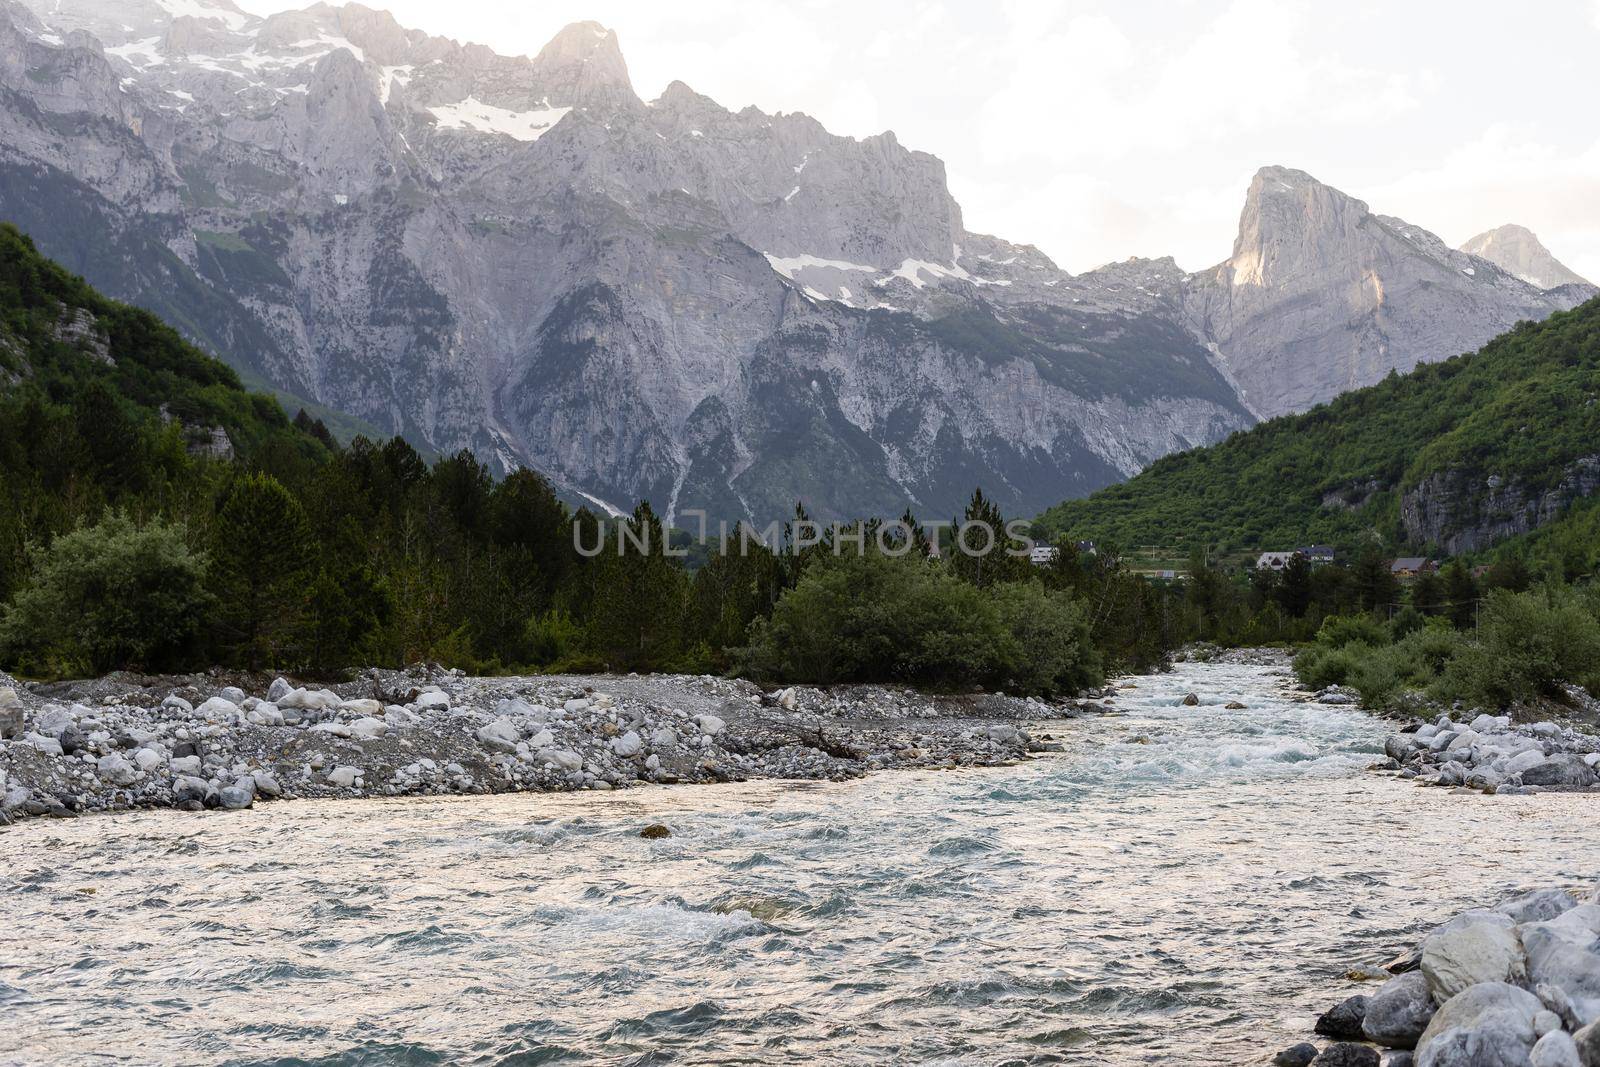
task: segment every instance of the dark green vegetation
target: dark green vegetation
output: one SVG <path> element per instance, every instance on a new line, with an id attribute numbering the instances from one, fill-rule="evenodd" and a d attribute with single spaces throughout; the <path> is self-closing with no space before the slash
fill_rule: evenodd
<path id="1" fill-rule="evenodd" d="M 1427 366 L 1344 396 L 1302 415 L 1274 419 L 1219 444 L 1164 458 L 1128 482 L 1052 508 L 1039 519 L 1041 531 L 1132 545 L 1227 551 L 1289 549 L 1308 543 L 1331 543 L 1351 552 L 1370 541 L 1421 549 L 1460 537 L 1480 547 L 1493 537 L 1494 498 L 1528 501 L 1549 490 L 1567 503 L 1584 493 L 1573 482 L 1585 459 L 1600 455 L 1600 299 L 1537 324 L 1523 324 L 1474 353 Z M 1438 504 L 1439 525 L 1401 508 L 1407 502 Z M 1453 490 L 1447 500 L 1439 491 L 1442 484 Z"/>
<path id="2" fill-rule="evenodd" d="M 1600 586 L 1576 588 L 1552 583 L 1522 592 L 1501 588 L 1478 603 L 1471 628 L 1459 630 L 1446 615 L 1401 615 L 1387 625 L 1369 617 L 1332 617 L 1324 622 L 1315 642 L 1299 654 L 1294 665 L 1302 681 L 1311 686 L 1345 685 L 1356 689 L 1367 707 L 1426 710 L 1426 700 L 1448 704 L 1459 700 L 1469 707 L 1497 709 L 1538 698 L 1564 699 L 1563 683 L 1579 684 L 1591 692 L 1600 691 Z"/>
<path id="3" fill-rule="evenodd" d="M 1078 556 L 1070 547 L 1055 564 L 1039 568 L 997 552 L 980 560 L 916 537 L 879 545 L 877 525 L 861 526 L 859 541 L 802 545 L 809 521 L 800 513 L 771 548 L 750 537 L 687 562 L 666 552 L 662 525 L 646 503 L 620 524 L 568 509 L 539 475 L 525 471 L 496 482 L 469 452 L 428 463 L 402 440 L 340 442 L 305 412 L 291 421 L 271 397 L 247 392 L 234 372 L 195 349 L 152 315 L 105 299 L 44 257 L 12 227 L 0 227 L 0 645 L 0 664 L 46 677 L 116 669 L 175 670 L 221 665 L 334 675 L 351 668 L 431 660 L 472 670 L 742 670 L 770 681 L 889 681 L 1038 693 L 1074 693 L 1112 669 L 1157 666 L 1190 630 L 1181 595 L 1132 577 L 1112 556 Z M 977 493 L 963 517 L 1004 531 L 1000 510 Z M 241 254 L 231 242 L 216 241 L 217 254 Z"/>

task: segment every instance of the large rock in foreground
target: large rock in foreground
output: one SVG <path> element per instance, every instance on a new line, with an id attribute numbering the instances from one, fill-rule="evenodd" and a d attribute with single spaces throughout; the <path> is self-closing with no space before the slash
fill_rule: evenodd
<path id="1" fill-rule="evenodd" d="M 1447 1001 L 1435 1015 L 1417 1044 L 1416 1067 L 1526 1067 L 1537 1038 L 1533 1020 L 1544 1009 L 1539 999 L 1523 989 L 1501 982 L 1487 982 L 1476 985 Z"/>

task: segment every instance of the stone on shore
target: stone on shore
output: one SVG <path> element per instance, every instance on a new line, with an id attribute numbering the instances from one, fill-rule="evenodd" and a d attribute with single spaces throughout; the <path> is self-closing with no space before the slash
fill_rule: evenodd
<path id="1" fill-rule="evenodd" d="M 122 786 L 131 785 L 139 775 L 138 770 L 126 759 L 118 753 L 110 753 L 97 760 L 97 771 L 99 776 L 112 784 Z"/>
<path id="2" fill-rule="evenodd" d="M 1312 1062 L 1312 1067 L 1380 1067 L 1380 1057 L 1377 1051 L 1368 1045 L 1342 1041 L 1328 1046 Z"/>
<path id="3" fill-rule="evenodd" d="M 1314 1027 L 1316 1033 L 1342 1041 L 1358 1041 L 1363 1039 L 1363 1021 L 1368 1009 L 1369 998 L 1363 994 L 1348 998 L 1318 1018 Z"/>
<path id="4" fill-rule="evenodd" d="M 1448 1000 L 1435 1015 L 1419 1041 L 1416 1052 L 1416 1067 L 1517 1067 L 1527 1064 L 1536 1040 L 1532 1021 L 1542 1008 L 1538 999 L 1525 990 L 1502 982 L 1488 981 L 1473 986 Z"/>
<path id="5" fill-rule="evenodd" d="M 1565 890 L 1541 890 L 1519 896 L 1496 906 L 1494 910 L 1508 916 L 1515 923 L 1542 922 L 1552 920 L 1576 907 L 1578 902 Z"/>
<path id="6" fill-rule="evenodd" d="M 356 719 L 349 724 L 350 736 L 359 739 L 374 739 L 384 737 L 388 731 L 388 724 L 382 719 L 369 716 Z"/>
<path id="7" fill-rule="evenodd" d="M 220 807 L 227 810 L 240 810 L 252 807 L 254 802 L 254 792 L 235 785 L 222 788 L 219 792 Z"/>
<path id="8" fill-rule="evenodd" d="M 354 786 L 363 773 L 361 769 L 353 766 L 338 766 L 326 775 L 325 780 L 327 784 L 342 788 L 348 788 Z"/>
<path id="9" fill-rule="evenodd" d="M 477 732 L 478 739 L 489 747 L 509 752 L 515 751 L 517 743 L 521 738 L 521 732 L 517 725 L 508 718 L 499 718 L 481 727 Z"/>
<path id="10" fill-rule="evenodd" d="M 1548 1033 L 1538 1039 L 1530 1055 L 1530 1067 L 1585 1067 L 1580 1058 L 1579 1051 L 1573 1036 L 1563 1031 L 1557 1030 Z"/>
<path id="11" fill-rule="evenodd" d="M 550 765 L 567 772 L 576 772 L 582 768 L 582 758 L 578 753 L 568 750 L 547 749 L 537 752 L 536 760 L 541 763 Z"/>
<path id="12" fill-rule="evenodd" d="M 1596 784 L 1596 772 L 1576 753 L 1561 753 L 1521 772 L 1523 784 L 1555 789 L 1586 789 Z"/>
<path id="13" fill-rule="evenodd" d="M 1578 1028 L 1600 1019 L 1600 942 L 1600 905 L 1586 904 L 1571 909 L 1549 921 L 1524 924 L 1518 929 L 1527 959 L 1528 978 L 1537 990 L 1547 988 L 1559 991 L 1563 1000 L 1562 1006 Z"/>
<path id="14" fill-rule="evenodd" d="M 24 731 L 24 707 L 15 689 L 8 686 L 0 689 L 0 739 L 20 738 Z"/>
<path id="15" fill-rule="evenodd" d="M 1313 1044 L 1302 1042 L 1279 1052 L 1272 1061 L 1273 1067 L 1308 1067 L 1316 1058 L 1318 1054 L 1318 1048 Z"/>
<path id="16" fill-rule="evenodd" d="M 1600 1023 L 1593 1023 L 1580 1029 L 1572 1035 L 1583 1067 L 1600 1067 Z"/>
<path id="17" fill-rule="evenodd" d="M 1391 978 L 1370 997 L 1362 1023 L 1362 1030 L 1367 1039 L 1391 1048 L 1413 1049 L 1437 1010 L 1426 976 L 1417 970 Z"/>
<path id="18" fill-rule="evenodd" d="M 1499 913 L 1480 909 L 1463 913 L 1429 935 L 1422 945 L 1421 970 L 1435 999 L 1443 1004 L 1469 987 L 1482 983 L 1520 982 L 1524 975 L 1524 956 L 1511 919 Z"/>

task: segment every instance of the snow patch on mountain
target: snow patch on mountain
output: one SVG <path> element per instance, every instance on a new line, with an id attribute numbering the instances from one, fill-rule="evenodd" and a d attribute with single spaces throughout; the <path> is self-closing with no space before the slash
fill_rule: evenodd
<path id="1" fill-rule="evenodd" d="M 526 142 L 537 141 L 571 111 L 571 107 L 545 107 L 529 111 L 514 111 L 485 103 L 470 96 L 459 103 L 435 106 L 428 109 L 441 128 L 495 134 Z"/>

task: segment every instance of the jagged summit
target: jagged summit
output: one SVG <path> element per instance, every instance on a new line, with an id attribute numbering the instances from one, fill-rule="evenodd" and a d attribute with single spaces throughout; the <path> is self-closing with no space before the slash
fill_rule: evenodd
<path id="1" fill-rule="evenodd" d="M 1481 258 L 1452 249 L 1433 233 L 1400 219 L 1372 213 L 1366 203 L 1295 169 L 1263 167 L 1251 180 L 1232 257 L 1217 267 L 1195 276 L 1190 309 L 1254 412 L 1266 417 L 1304 410 L 1347 390 L 1372 384 L 1391 372 L 1475 349 L 1524 318 L 1538 319 L 1575 301 L 1550 295 Z"/>
<path id="2" fill-rule="evenodd" d="M 637 102 L 621 50 L 617 34 L 596 22 L 584 21 L 565 26 L 535 57 L 532 64 L 534 79 L 542 87 L 548 88 L 554 100 L 576 106 Z"/>
<path id="3" fill-rule="evenodd" d="M 1477 235 L 1462 245 L 1460 250 L 1487 260 L 1523 280 L 1542 289 L 1548 290 L 1567 285 L 1588 286 L 1589 282 L 1557 260 L 1532 231 L 1520 225 L 1507 224 Z"/>

